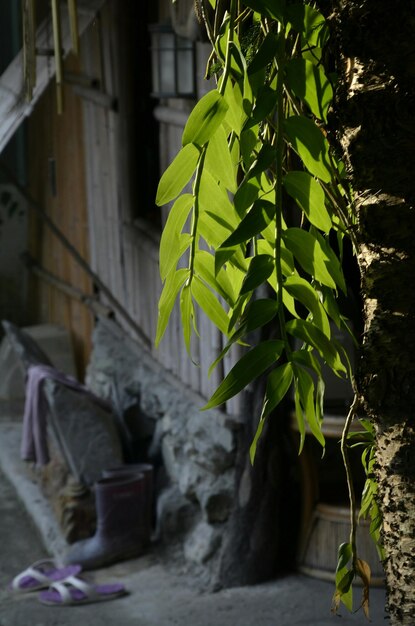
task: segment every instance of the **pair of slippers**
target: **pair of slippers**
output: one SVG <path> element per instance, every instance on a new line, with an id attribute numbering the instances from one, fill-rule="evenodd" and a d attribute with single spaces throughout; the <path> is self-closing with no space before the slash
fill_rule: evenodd
<path id="1" fill-rule="evenodd" d="M 121 583 L 103 584 L 94 584 L 78 576 L 81 571 L 81 565 L 58 566 L 54 560 L 44 559 L 35 563 L 16 576 L 10 584 L 9 589 L 14 592 L 25 593 L 39 591 L 39 601 L 45 605 L 54 606 L 69 606 L 109 600 L 125 595 L 127 591 Z"/>

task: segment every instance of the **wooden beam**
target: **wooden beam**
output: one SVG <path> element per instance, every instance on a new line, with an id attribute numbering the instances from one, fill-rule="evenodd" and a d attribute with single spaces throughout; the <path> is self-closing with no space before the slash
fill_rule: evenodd
<path id="1" fill-rule="evenodd" d="M 21 50 L 0 77 L 0 154 L 22 122 L 32 111 L 35 104 L 47 86 L 54 74 L 54 69 L 49 65 L 47 56 L 38 56 L 36 60 L 36 73 L 37 79 L 34 87 L 31 101 L 27 102 L 25 98 L 25 89 L 23 77 L 23 53 Z M 78 26 L 80 35 L 85 31 L 107 0 L 78 0 Z M 62 42 L 63 54 L 66 55 L 71 51 L 72 45 L 69 16 L 67 11 L 62 11 Z M 49 38 L 50 28 L 49 19 L 44 20 L 37 30 L 35 47 L 40 50 L 50 48 Z"/>
<path id="2" fill-rule="evenodd" d="M 110 308 L 100 302 L 96 296 L 88 294 L 73 286 L 46 270 L 34 260 L 28 252 L 21 254 L 21 260 L 30 271 L 39 278 L 51 286 L 57 289 L 69 297 L 78 301 L 86 305 L 94 315 L 102 317 L 114 317 L 114 311 Z"/>

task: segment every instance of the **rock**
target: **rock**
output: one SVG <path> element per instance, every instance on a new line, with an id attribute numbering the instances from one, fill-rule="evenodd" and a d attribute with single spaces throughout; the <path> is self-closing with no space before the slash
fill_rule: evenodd
<path id="1" fill-rule="evenodd" d="M 157 500 L 157 519 L 156 536 L 164 540 L 169 540 L 174 537 L 175 538 L 182 535 L 189 530 L 194 522 L 194 518 L 197 513 L 197 508 L 183 496 L 175 485 L 165 489 L 159 496 Z"/>
<path id="2" fill-rule="evenodd" d="M 227 520 L 231 512 L 234 503 L 235 493 L 235 471 L 232 469 L 217 477 L 210 481 L 201 481 L 196 489 L 196 494 L 201 506 L 204 518 L 208 523 L 223 522 Z"/>
<path id="3" fill-rule="evenodd" d="M 203 521 L 198 524 L 185 542 L 184 549 L 185 558 L 190 561 L 200 564 L 205 562 L 212 557 L 219 547 L 221 542 L 221 536 L 219 531 L 209 524 Z"/>
<path id="4" fill-rule="evenodd" d="M 118 465 L 123 462 L 120 438 L 117 431 L 114 416 L 110 411 L 105 409 L 89 396 L 78 391 L 71 389 L 56 381 L 47 378 L 44 384 L 49 407 L 51 428 L 61 449 L 63 455 L 73 476 L 80 482 L 90 486 L 100 478 L 104 469 Z"/>

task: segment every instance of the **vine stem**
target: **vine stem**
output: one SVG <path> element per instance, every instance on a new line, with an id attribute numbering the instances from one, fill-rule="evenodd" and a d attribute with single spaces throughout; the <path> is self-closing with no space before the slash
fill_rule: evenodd
<path id="1" fill-rule="evenodd" d="M 197 166 L 193 188 L 194 205 L 191 233 L 191 242 L 189 264 L 189 268 L 190 272 L 186 284 L 190 283 L 193 277 L 194 271 L 194 262 L 197 244 L 197 234 L 199 215 L 199 194 L 202 174 L 204 166 L 205 157 L 207 148 L 207 143 L 202 148 L 201 155 Z"/>
<path id="2" fill-rule="evenodd" d="M 282 201 L 283 197 L 282 188 L 284 146 L 283 126 L 284 118 L 284 74 L 285 52 L 285 38 L 282 30 L 280 36 L 280 47 L 278 57 L 278 72 L 276 88 L 277 94 L 277 118 L 276 141 L 276 210 L 275 233 L 275 249 L 274 256 L 276 271 L 277 292 L 278 316 L 281 334 L 286 348 L 288 348 L 288 340 L 285 325 L 285 319 L 283 307 L 283 278 L 281 264 L 282 222 Z"/>
<path id="3" fill-rule="evenodd" d="M 353 567 L 356 571 L 357 554 L 356 539 L 357 526 L 356 517 L 356 509 L 357 511 L 355 492 L 353 483 L 352 472 L 348 450 L 347 441 L 348 436 L 352 422 L 356 414 L 358 403 L 358 397 L 356 393 L 349 410 L 342 433 L 341 444 L 341 452 L 345 469 L 347 482 L 350 506 L 350 521 L 351 525 L 350 536 L 350 543 L 352 551 L 352 561 Z"/>
<path id="4" fill-rule="evenodd" d="M 237 0 L 231 0 L 229 14 L 230 17 L 229 22 L 229 28 L 226 51 L 226 55 L 224 72 L 222 78 L 220 82 L 219 91 L 223 97 L 228 79 L 231 73 L 231 45 L 233 42 L 234 38 L 235 20 L 237 8 Z"/>

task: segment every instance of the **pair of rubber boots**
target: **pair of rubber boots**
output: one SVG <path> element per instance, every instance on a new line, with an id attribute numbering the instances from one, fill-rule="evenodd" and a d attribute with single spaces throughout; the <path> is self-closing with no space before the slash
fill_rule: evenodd
<path id="1" fill-rule="evenodd" d="M 73 544 L 64 558 L 65 564 L 80 564 L 84 570 L 99 568 L 120 561 L 140 556 L 151 541 L 153 486 L 153 467 L 149 464 L 136 464 L 134 465 L 125 465 L 105 470 L 102 478 L 95 483 L 95 498 L 97 521 L 96 533 L 91 537 Z"/>

